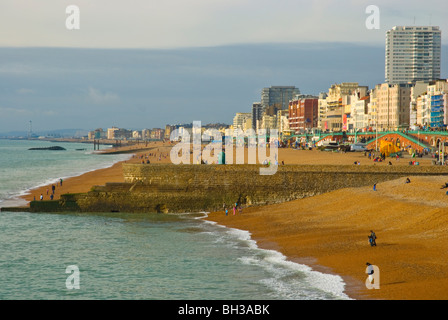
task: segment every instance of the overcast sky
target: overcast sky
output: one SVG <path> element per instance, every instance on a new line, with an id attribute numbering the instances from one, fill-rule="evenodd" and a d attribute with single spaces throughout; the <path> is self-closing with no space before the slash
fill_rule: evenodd
<path id="1" fill-rule="evenodd" d="M 343 41 L 383 44 L 385 31 L 395 25 L 424 25 L 439 25 L 443 30 L 447 30 L 448 1 L 439 0 L 410 0 L 406 1 L 374 0 L 320 0 L 316 1 L 302 0 L 136 0 L 129 1 L 117 0 L 49 0 L 41 1 L 19 0 L 1 0 L 0 5 L 0 46 L 47 46 L 111 48 L 165 48 L 275 42 Z M 67 30 L 65 23 L 67 16 L 66 11 L 67 5 L 76 5 L 80 10 L 80 30 Z M 380 30 L 370 30 L 365 27 L 366 9 L 370 5 L 376 5 L 380 11 Z M 443 32 L 444 41 L 448 36 L 448 32 Z"/>
<path id="2" fill-rule="evenodd" d="M 274 85 L 295 85 L 304 93 L 316 94 L 327 89 L 333 82 L 352 81 L 371 86 L 384 81 L 384 52 L 385 32 L 395 25 L 438 25 L 442 30 L 442 43 L 448 44 L 448 1 L 400 1 L 326 0 L 312 1 L 290 0 L 175 0 L 164 1 L 144 0 L 49 0 L 41 1 L 19 0 L 0 0 L 0 132 L 26 129 L 31 119 L 36 130 L 71 128 L 93 129 L 112 125 L 131 128 L 162 127 L 168 123 L 190 122 L 195 120 L 230 123 L 235 112 L 249 112 L 252 102 L 259 101 L 262 87 Z M 68 5 L 76 5 L 80 11 L 80 30 L 67 30 L 66 23 Z M 368 5 L 376 5 L 380 11 L 379 29 L 368 29 L 365 23 L 370 14 L 365 12 Z M 446 77 L 446 50 L 443 46 L 442 76 Z"/>

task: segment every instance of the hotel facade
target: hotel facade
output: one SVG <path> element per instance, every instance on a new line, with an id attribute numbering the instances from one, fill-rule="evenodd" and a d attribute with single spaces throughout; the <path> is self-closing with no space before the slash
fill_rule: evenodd
<path id="1" fill-rule="evenodd" d="M 385 78 L 387 83 L 392 84 L 399 84 L 418 81 L 428 81 L 435 80 L 440 78 L 441 62 L 441 30 L 436 26 L 395 26 L 386 32 L 385 61 Z"/>

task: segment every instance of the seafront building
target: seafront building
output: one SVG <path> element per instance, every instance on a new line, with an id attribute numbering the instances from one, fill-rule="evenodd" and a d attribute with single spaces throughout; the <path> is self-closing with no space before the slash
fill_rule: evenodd
<path id="1" fill-rule="evenodd" d="M 259 127 L 260 126 L 259 122 L 261 121 L 263 113 L 263 108 L 261 102 L 254 102 L 252 105 L 252 129 L 256 131 Z"/>
<path id="2" fill-rule="evenodd" d="M 295 97 L 295 96 L 300 94 L 300 90 L 294 86 L 272 86 L 268 88 L 263 88 L 261 94 L 261 104 L 263 108 L 263 111 L 270 106 L 275 106 L 277 109 L 286 110 L 288 109 L 289 101 Z"/>
<path id="3" fill-rule="evenodd" d="M 317 127 L 322 130 L 323 126 L 323 120 L 325 117 L 327 109 L 327 102 L 326 97 L 327 99 L 327 94 L 326 92 L 322 92 L 319 94 L 318 101 L 318 122 Z"/>
<path id="4" fill-rule="evenodd" d="M 385 79 L 388 84 L 400 84 L 419 81 L 428 81 L 435 80 L 440 78 L 441 64 L 441 30 L 436 26 L 395 26 L 386 32 L 385 61 Z"/>
<path id="5" fill-rule="evenodd" d="M 262 117 L 260 127 L 259 129 L 265 129 L 267 133 L 268 132 L 272 129 L 277 129 L 277 116 L 276 114 L 272 115 L 270 114 L 264 113 Z"/>
<path id="6" fill-rule="evenodd" d="M 107 138 L 107 134 L 102 128 L 98 128 L 93 131 L 89 131 L 88 134 L 88 138 L 89 140 L 93 140 L 106 139 Z"/>
<path id="7" fill-rule="evenodd" d="M 163 139 L 165 134 L 164 129 L 158 128 L 153 128 L 151 131 L 151 139 L 156 140 L 161 140 Z"/>
<path id="8" fill-rule="evenodd" d="M 132 133 L 132 137 L 134 140 L 138 140 L 142 139 L 142 135 L 141 132 L 140 132 L 136 130 L 135 129 Z"/>
<path id="9" fill-rule="evenodd" d="M 428 94 L 428 100 L 430 104 L 430 127 L 433 128 L 440 129 L 446 126 L 447 111 L 448 89 L 448 84 L 447 80 L 435 80 L 437 81 L 432 81 L 428 87 L 427 96 Z"/>
<path id="10" fill-rule="evenodd" d="M 149 129 L 143 129 L 141 132 L 141 138 L 144 140 L 150 139 L 151 130 Z"/>
<path id="11" fill-rule="evenodd" d="M 116 127 L 111 127 L 113 128 L 108 128 L 107 131 L 107 139 L 111 140 L 116 139 L 115 134 L 116 131 L 120 129 Z"/>
<path id="12" fill-rule="evenodd" d="M 252 113 L 236 113 L 233 120 L 233 130 L 240 129 L 244 130 L 244 129 L 246 126 L 246 120 L 248 119 L 252 119 Z M 252 128 L 252 125 L 251 126 Z"/>
<path id="13" fill-rule="evenodd" d="M 309 96 L 301 95 L 290 101 L 289 104 L 289 126 L 292 131 L 297 134 L 299 133 L 310 132 L 312 129 L 317 127 L 318 121 L 319 110 L 318 109 L 318 102 L 319 98 L 315 96 Z"/>
<path id="14" fill-rule="evenodd" d="M 348 83 L 334 84 L 329 88 L 326 100 L 326 110 L 323 116 L 321 121 L 321 125 L 320 129 L 326 131 L 337 132 L 341 132 L 347 130 L 347 116 L 345 108 L 348 98 L 360 85 L 356 82 L 352 82 Z"/>
<path id="15" fill-rule="evenodd" d="M 370 122 L 370 118 L 368 112 L 368 108 L 370 100 L 370 96 L 365 88 L 361 88 L 356 90 L 350 97 L 349 112 L 350 112 L 347 123 L 348 127 L 348 131 L 354 131 L 356 132 L 361 131 L 365 131 L 369 126 Z"/>
<path id="16" fill-rule="evenodd" d="M 277 113 L 277 128 L 279 133 L 282 137 L 290 135 L 291 132 L 289 122 L 289 110 L 278 110 Z"/>
<path id="17" fill-rule="evenodd" d="M 133 135 L 133 131 L 128 129 L 122 128 L 116 128 L 118 129 L 113 131 L 114 137 L 114 139 L 119 140 L 125 140 L 132 139 Z"/>
<path id="18" fill-rule="evenodd" d="M 378 127 L 377 126 L 377 94 L 375 88 L 373 88 L 369 93 L 368 111 L 367 114 L 368 122 L 368 126 L 367 130 L 370 131 L 376 131 Z"/>
<path id="19" fill-rule="evenodd" d="M 175 126 L 167 124 L 165 127 L 165 131 L 164 138 L 169 140 L 172 132 L 175 130 Z"/>
<path id="20" fill-rule="evenodd" d="M 447 120 L 448 115 L 447 112 L 448 104 L 447 106 L 448 96 L 448 84 L 447 80 L 438 80 L 427 83 L 422 83 L 417 92 L 417 87 L 415 88 L 411 98 L 411 102 L 410 111 L 412 115 L 411 120 L 415 119 L 414 127 L 430 128 L 437 129 L 444 129 L 448 123 Z"/>
<path id="21" fill-rule="evenodd" d="M 422 105 L 422 95 L 427 93 L 427 87 L 429 84 L 429 82 L 421 81 L 417 81 L 411 89 L 410 106 L 410 129 L 415 129 L 422 124 L 422 111 L 421 113 Z"/>
<path id="22" fill-rule="evenodd" d="M 396 84 L 392 85 L 387 83 L 377 85 L 375 88 L 377 101 L 377 119 L 378 129 L 382 131 L 398 130 L 408 128 L 410 123 L 410 108 L 412 84 Z"/>

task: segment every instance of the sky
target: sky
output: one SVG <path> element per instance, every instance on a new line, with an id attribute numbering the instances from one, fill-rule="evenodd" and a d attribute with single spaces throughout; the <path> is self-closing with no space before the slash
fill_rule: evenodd
<path id="1" fill-rule="evenodd" d="M 384 47 L 386 31 L 395 25 L 436 25 L 441 28 L 443 49 L 442 77 L 446 77 L 446 46 L 448 42 L 447 1 L 402 1 L 326 0 L 312 1 L 290 0 L 173 0 L 164 1 L 144 0 L 123 1 L 111 0 L 52 0 L 40 1 L 18 0 L 1 0 L 0 5 L 0 132 L 27 130 L 31 120 L 35 130 L 78 128 L 89 130 L 114 126 L 136 129 L 163 127 L 167 124 L 186 123 L 194 121 L 231 123 L 235 112 L 249 112 L 252 103 L 260 100 L 261 88 L 273 85 L 294 85 L 307 95 L 326 91 L 332 83 L 355 82 L 371 87 L 384 81 Z M 370 5 L 378 7 L 378 29 L 367 28 L 366 22 L 374 13 L 365 9 Z M 69 29 L 66 24 L 73 22 L 73 11 L 66 11 L 70 4 L 79 8 L 79 29 Z"/>

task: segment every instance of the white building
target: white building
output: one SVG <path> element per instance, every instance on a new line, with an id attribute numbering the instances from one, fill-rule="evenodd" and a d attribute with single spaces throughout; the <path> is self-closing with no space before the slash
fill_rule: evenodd
<path id="1" fill-rule="evenodd" d="M 111 127 L 113 128 L 108 128 L 107 131 L 107 139 L 111 140 L 115 139 L 115 131 L 119 130 L 120 129 L 116 127 Z"/>
<path id="2" fill-rule="evenodd" d="M 417 113 L 417 99 L 418 99 L 420 95 L 424 94 L 427 90 L 427 86 L 429 85 L 429 82 L 419 81 L 417 81 L 414 86 L 414 87 L 411 88 L 411 92 L 410 113 L 410 128 L 411 130 L 416 129 L 419 124 L 421 124 L 417 118 L 418 118 Z M 419 105 L 419 109 L 423 108 L 422 107 L 421 105 L 422 101 L 420 98 Z M 421 114 L 420 117 L 421 119 Z"/>
<path id="3" fill-rule="evenodd" d="M 139 131 L 134 130 L 132 133 L 132 138 L 135 139 L 141 139 L 142 137 L 141 132 Z"/>
<path id="4" fill-rule="evenodd" d="M 290 129 L 289 124 L 289 110 L 278 110 L 277 113 L 277 128 L 279 133 L 282 134 L 289 133 Z"/>
<path id="5" fill-rule="evenodd" d="M 150 139 L 151 131 L 150 129 L 143 129 L 141 133 L 142 140 L 143 139 Z"/>
<path id="6" fill-rule="evenodd" d="M 387 84 L 401 84 L 410 82 L 435 80 L 440 78 L 441 64 L 441 30 L 436 26 L 395 26 L 386 32 L 386 51 L 385 76 Z"/>
<path id="7" fill-rule="evenodd" d="M 356 93 L 351 96 L 351 102 L 350 107 L 351 105 L 350 119 L 353 126 L 353 131 L 362 131 L 368 128 L 370 123 L 370 118 L 368 112 L 368 105 L 370 101 L 370 97 L 368 95 L 363 97 L 359 97 L 357 93 Z"/>
<path id="8" fill-rule="evenodd" d="M 233 120 L 233 130 L 240 129 L 244 130 L 245 128 L 245 124 L 247 119 L 251 119 L 252 121 L 252 113 L 236 113 L 236 114 Z"/>
<path id="9" fill-rule="evenodd" d="M 327 110 L 327 93 L 324 92 L 319 94 L 318 105 L 318 128 L 322 130 L 323 128 L 323 120 L 325 117 Z"/>

